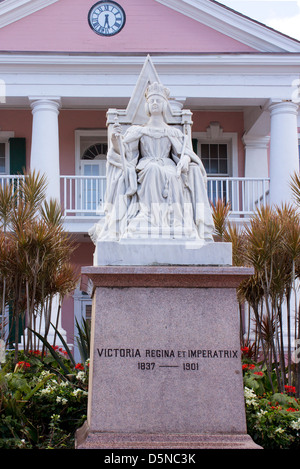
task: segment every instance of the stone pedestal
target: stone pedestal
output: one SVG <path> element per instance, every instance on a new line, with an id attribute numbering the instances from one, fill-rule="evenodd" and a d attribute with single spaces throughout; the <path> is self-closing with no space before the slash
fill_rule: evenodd
<path id="1" fill-rule="evenodd" d="M 232 265 L 232 243 L 216 242 L 208 243 L 178 239 L 172 239 L 171 244 L 168 238 L 150 239 L 126 239 L 119 242 L 115 241 L 103 241 L 97 242 L 94 254 L 94 266 L 105 265 L 174 265 L 174 261 L 178 265 Z"/>
<path id="2" fill-rule="evenodd" d="M 88 278 L 93 290 L 93 304 L 91 357 L 88 412 L 87 422 L 76 434 L 76 447 L 80 449 L 101 448 L 140 448 L 258 448 L 246 433 L 246 425 L 239 337 L 239 318 L 236 294 L 236 288 L 243 279 L 252 274 L 252 269 L 230 267 L 168 266 L 102 266 L 82 268 L 83 278 Z"/>

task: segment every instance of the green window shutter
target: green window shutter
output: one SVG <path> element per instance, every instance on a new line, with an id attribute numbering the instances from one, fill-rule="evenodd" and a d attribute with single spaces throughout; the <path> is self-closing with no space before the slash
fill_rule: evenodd
<path id="1" fill-rule="evenodd" d="M 13 349 L 16 339 L 16 318 L 13 317 L 13 311 L 11 303 L 9 306 L 9 333 L 8 340 L 9 348 Z M 20 315 L 18 319 L 18 342 L 20 345 L 22 338 L 22 336 L 24 332 L 25 328 L 25 319 L 24 315 Z"/>
<path id="2" fill-rule="evenodd" d="M 192 140 L 192 146 L 194 153 L 196 153 L 197 155 L 198 145 L 198 140 L 194 138 Z"/>
<path id="3" fill-rule="evenodd" d="M 23 174 L 26 167 L 26 138 L 10 138 L 9 141 L 10 147 L 9 145 L 10 171 L 11 175 Z M 12 306 L 10 304 L 9 311 L 9 320 L 10 332 L 9 342 L 11 349 L 15 340 L 15 320 L 13 320 Z M 24 318 L 19 317 L 18 322 L 18 339 L 20 344 L 22 334 L 23 334 L 25 326 L 24 323 Z"/>
<path id="4" fill-rule="evenodd" d="M 10 146 L 10 174 L 13 175 L 19 174 L 23 174 L 26 167 L 26 138 L 12 138 L 9 140 Z"/>

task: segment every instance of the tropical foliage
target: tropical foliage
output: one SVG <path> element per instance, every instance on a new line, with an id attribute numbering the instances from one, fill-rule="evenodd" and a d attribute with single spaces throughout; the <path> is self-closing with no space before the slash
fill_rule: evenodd
<path id="1" fill-rule="evenodd" d="M 296 396 L 300 397 L 300 369 L 297 357 L 297 349 L 300 343 L 300 330 L 298 288 L 300 272 L 300 179 L 296 173 L 291 180 L 291 184 L 295 203 L 272 207 L 267 205 L 258 208 L 248 224 L 237 226 L 228 220 L 228 207 L 221 200 L 213 207 L 216 230 L 216 236 L 221 240 L 231 242 L 233 249 L 233 264 L 239 266 L 246 266 L 254 268 L 254 274 L 241 284 L 238 291 L 241 321 L 241 346 L 248 349 L 252 359 L 263 367 L 269 383 L 269 389 L 273 392 L 284 392 L 286 386 L 295 386 Z"/>
<path id="2" fill-rule="evenodd" d="M 16 448 L 25 449 L 35 449 L 74 448 L 75 431 L 83 424 L 86 418 L 87 402 L 88 370 L 88 364 L 75 364 L 66 350 L 58 346 L 52 347 L 48 344 L 44 355 L 40 350 L 30 351 L 26 354 L 18 351 L 18 363 L 14 364 L 14 355 L 8 353 L 6 361 L 0 372 L 0 449 Z"/>
<path id="3" fill-rule="evenodd" d="M 33 331 L 39 332 L 43 337 L 47 338 L 49 332 L 52 316 L 58 325 L 61 304 L 64 297 L 74 290 L 78 279 L 74 269 L 70 262 L 71 253 L 74 248 L 67 233 L 64 232 L 60 207 L 56 200 L 47 200 L 46 195 L 46 178 L 38 173 L 33 172 L 18 178 L 18 184 L 7 184 L 0 187 L 0 305 L 1 309 L 0 324 L 0 339 L 15 348 L 16 362 L 18 355 L 18 346 L 21 335 L 23 335 L 22 349 L 27 353 L 31 349 L 39 349 L 39 341 Z M 7 334 L 8 326 L 5 313 L 9 307 L 10 312 L 9 329 Z M 26 322 L 26 334 L 21 334 Z"/>

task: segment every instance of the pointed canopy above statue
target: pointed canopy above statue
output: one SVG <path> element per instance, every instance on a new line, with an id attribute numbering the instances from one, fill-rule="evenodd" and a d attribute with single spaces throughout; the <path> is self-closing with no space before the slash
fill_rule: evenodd
<path id="1" fill-rule="evenodd" d="M 145 93 L 148 86 L 154 82 L 161 83 L 160 79 L 152 61 L 150 56 L 148 54 L 130 100 L 126 109 L 109 109 L 107 113 L 107 125 L 114 124 L 118 120 L 124 127 L 125 130 L 128 125 L 144 125 L 147 121 L 148 117 L 145 113 L 145 106 L 146 102 Z M 165 115 L 166 122 L 171 125 L 178 126 L 182 131 L 184 126 L 186 126 L 189 134 L 192 123 L 192 114 L 190 110 L 181 109 L 182 104 L 171 97 L 168 103 Z M 171 92 L 172 97 L 172 89 Z"/>

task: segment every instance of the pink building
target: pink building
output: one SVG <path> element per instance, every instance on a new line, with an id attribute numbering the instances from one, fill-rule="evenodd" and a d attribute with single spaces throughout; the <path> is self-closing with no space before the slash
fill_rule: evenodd
<path id="1" fill-rule="evenodd" d="M 37 169 L 48 176 L 49 195 L 60 200 L 64 211 L 66 229 L 77 236 L 78 248 L 74 256 L 76 266 L 91 265 L 94 248 L 87 233 L 89 228 L 103 215 L 102 206 L 105 190 L 105 157 L 107 146 L 106 111 L 110 108 L 126 108 L 146 59 L 149 54 L 162 83 L 171 90 L 174 107 L 192 110 L 192 136 L 195 151 L 200 155 L 208 173 L 208 190 L 210 198 L 222 197 L 231 202 L 231 218 L 244 221 L 261 202 L 280 203 L 292 199 L 288 183 L 291 174 L 299 168 L 299 120 L 298 113 L 300 74 L 300 42 L 240 14 L 212 0 L 121 0 L 117 2 L 89 0 L 1 0 L 0 6 L 0 171 L 2 180 L 21 172 L 23 167 Z M 74 320 L 89 315 L 91 300 L 78 289 L 64 304 L 61 328 L 71 345 L 74 340 L 75 331 Z"/>

